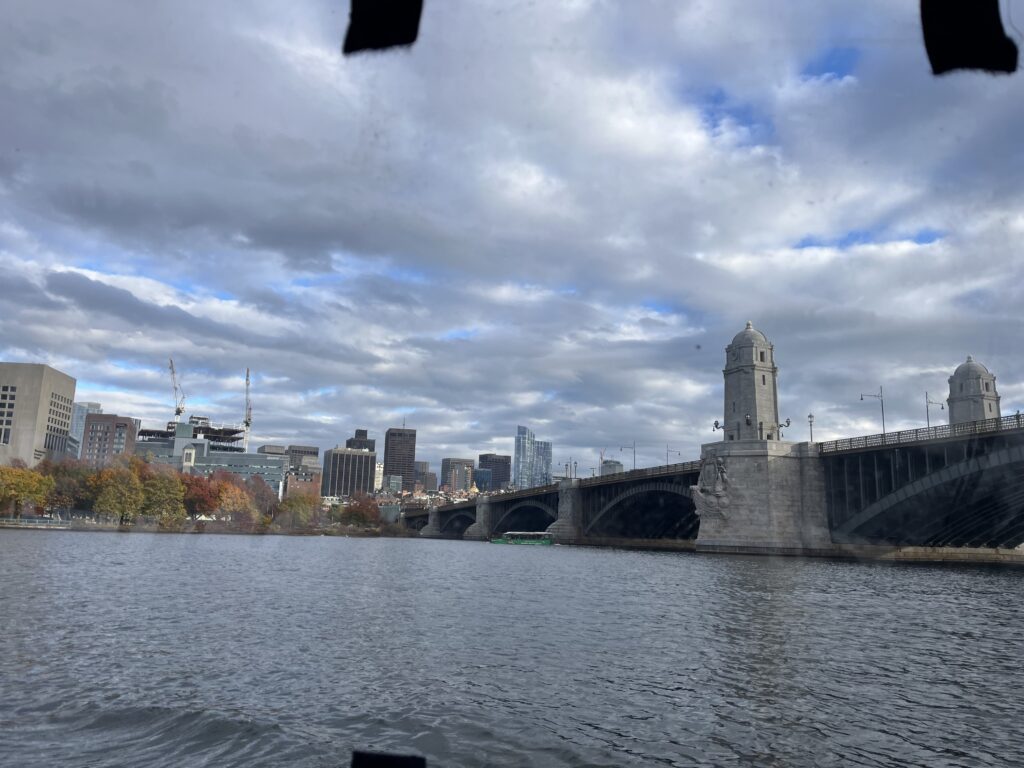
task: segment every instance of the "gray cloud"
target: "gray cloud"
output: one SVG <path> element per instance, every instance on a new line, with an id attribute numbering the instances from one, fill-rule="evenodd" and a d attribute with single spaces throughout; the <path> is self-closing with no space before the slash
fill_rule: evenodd
<path id="1" fill-rule="evenodd" d="M 47 359 L 80 378 L 82 392 L 155 422 L 170 416 L 166 357 L 175 356 L 194 405 L 216 418 L 239 420 L 243 369 L 254 369 L 257 438 L 335 444 L 359 426 L 382 432 L 404 418 L 419 429 L 422 459 L 509 449 L 517 422 L 556 442 L 555 459 L 594 462 L 598 450 L 638 441 L 641 463 L 664 461 L 666 445 L 694 457 L 720 414 L 722 349 L 749 318 L 777 344 L 783 416 L 795 419 L 791 437 L 804 438 L 806 413 L 815 411 L 817 437 L 875 430 L 878 416 L 858 395 L 884 384 L 889 427 L 923 423 L 923 393 L 942 394 L 951 369 L 971 352 L 997 372 L 1007 411 L 1024 402 L 1024 365 L 1014 353 L 1021 330 L 1022 163 L 1020 79 L 964 74 L 933 80 L 923 57 L 915 7 L 876 1 L 839 7 L 821 3 L 788 10 L 742 4 L 483 3 L 427 6 L 420 41 L 409 52 L 343 59 L 338 52 L 345 16 L 336 2 L 281 11 L 275 2 L 234 9 L 189 2 L 133 8 L 100 2 L 59 12 L 21 2 L 1 34 L 0 190 L 1 355 L 16 359 Z M 856 49 L 852 71 L 829 74 L 811 66 L 836 49 Z"/>

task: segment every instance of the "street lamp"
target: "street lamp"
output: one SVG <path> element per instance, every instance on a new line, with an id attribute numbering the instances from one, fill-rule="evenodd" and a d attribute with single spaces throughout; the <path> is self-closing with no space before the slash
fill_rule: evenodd
<path id="1" fill-rule="evenodd" d="M 926 408 L 926 424 L 929 429 L 930 427 L 930 420 L 929 405 L 940 405 L 940 410 L 944 410 L 944 406 L 943 403 L 930 400 L 928 392 L 926 390 L 925 394 Z"/>
<path id="2" fill-rule="evenodd" d="M 781 440 L 783 436 L 781 431 L 785 428 L 789 428 L 791 424 L 789 417 L 785 422 L 776 425 L 776 429 L 778 430 L 779 438 Z"/>
<path id="3" fill-rule="evenodd" d="M 809 413 L 807 417 L 809 425 L 810 435 L 810 442 L 812 443 L 814 442 L 813 437 L 813 429 L 814 417 L 813 413 Z"/>
<path id="4" fill-rule="evenodd" d="M 884 411 L 884 396 L 882 387 L 880 384 L 879 393 L 877 394 L 866 394 L 862 393 L 859 400 L 864 401 L 865 396 L 879 399 L 881 407 L 882 427 L 882 434 L 886 435 Z"/>
<path id="5" fill-rule="evenodd" d="M 666 445 L 666 468 L 669 464 L 669 454 L 671 453 L 681 457 L 681 452 L 676 450 L 671 450 L 669 446 L 670 445 Z"/>
<path id="6" fill-rule="evenodd" d="M 631 448 L 633 455 L 633 470 L 636 471 L 636 444 L 635 439 L 630 446 L 626 446 L 620 447 L 620 452 L 627 448 Z"/>

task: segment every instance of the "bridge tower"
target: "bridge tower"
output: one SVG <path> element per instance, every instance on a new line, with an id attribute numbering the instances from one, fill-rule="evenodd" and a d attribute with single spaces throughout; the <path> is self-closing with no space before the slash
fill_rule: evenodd
<path id="1" fill-rule="evenodd" d="M 949 396 L 947 400 L 949 411 L 949 421 L 950 425 L 1000 417 L 1000 397 L 996 391 L 995 376 L 982 364 L 974 360 L 973 356 L 968 355 L 966 361 L 958 366 L 949 380 Z"/>
<path id="2" fill-rule="evenodd" d="M 724 377 L 724 437 L 725 441 L 746 440 L 779 440 L 778 428 L 777 369 L 773 356 L 773 345 L 748 321 L 744 330 L 737 334 L 726 349 L 726 366 L 723 371 Z"/>

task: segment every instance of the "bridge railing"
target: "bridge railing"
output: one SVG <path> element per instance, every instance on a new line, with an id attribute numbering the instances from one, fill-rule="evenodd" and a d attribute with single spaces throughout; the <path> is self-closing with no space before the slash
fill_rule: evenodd
<path id="1" fill-rule="evenodd" d="M 581 484 L 585 487 L 634 479 L 638 479 L 698 471 L 701 466 L 700 460 L 645 468 L 582 479 Z"/>
<path id="2" fill-rule="evenodd" d="M 1017 414 L 1009 416 L 950 425 L 939 425 L 931 427 L 840 439 L 819 443 L 819 453 L 826 454 L 924 442 L 934 440 L 956 438 L 1024 428 L 1024 416 Z"/>

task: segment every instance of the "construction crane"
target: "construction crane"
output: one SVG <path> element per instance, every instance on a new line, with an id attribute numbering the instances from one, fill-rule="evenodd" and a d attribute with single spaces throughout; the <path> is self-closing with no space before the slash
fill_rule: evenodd
<path id="1" fill-rule="evenodd" d="M 184 413 L 186 397 L 178 382 L 173 359 L 169 359 L 169 367 L 172 379 L 173 389 L 174 393 L 175 407 L 174 411 L 175 415 L 174 422 L 176 423 L 180 421 L 180 417 Z"/>
<path id="2" fill-rule="evenodd" d="M 243 445 L 243 451 L 247 453 L 249 445 L 249 440 L 252 422 L 252 406 L 250 394 L 250 369 L 247 367 L 245 381 L 245 415 L 243 423 L 245 430 Z"/>

